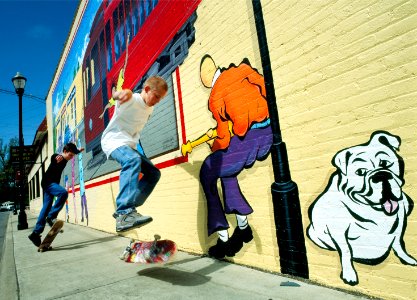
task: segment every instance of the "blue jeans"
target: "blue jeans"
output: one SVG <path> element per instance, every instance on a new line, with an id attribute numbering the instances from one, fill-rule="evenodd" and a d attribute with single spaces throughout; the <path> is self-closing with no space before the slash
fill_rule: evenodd
<path id="1" fill-rule="evenodd" d="M 119 193 L 116 199 L 116 213 L 121 214 L 127 214 L 133 211 L 136 211 L 136 207 L 142 205 L 151 193 L 159 180 L 161 175 L 160 171 L 154 165 L 148 158 L 142 155 L 137 151 L 127 146 L 121 146 L 112 152 L 110 156 L 115 160 L 121 164 L 121 170 L 119 180 L 119 184 L 120 188 Z M 139 176 L 142 172 L 143 176 L 139 181 Z"/>
<path id="2" fill-rule="evenodd" d="M 65 188 L 56 183 L 52 183 L 44 189 L 43 200 L 43 206 L 38 217 L 37 222 L 33 231 L 38 234 L 42 233 L 45 227 L 46 221 L 46 217 L 51 219 L 55 219 L 58 215 L 60 211 L 63 207 L 68 197 L 68 193 Z M 57 197 L 53 206 L 52 205 L 54 196 Z"/>

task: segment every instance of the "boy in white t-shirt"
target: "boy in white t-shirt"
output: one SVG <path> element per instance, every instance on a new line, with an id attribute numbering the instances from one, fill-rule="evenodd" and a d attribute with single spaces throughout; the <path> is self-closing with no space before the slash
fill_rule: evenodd
<path id="1" fill-rule="evenodd" d="M 107 157 L 117 161 L 121 164 L 120 181 L 119 179 L 120 190 L 116 200 L 116 211 L 113 215 L 116 219 L 116 231 L 119 232 L 128 230 L 142 226 L 152 221 L 151 216 L 143 216 L 136 211 L 136 207 L 141 206 L 148 197 L 156 185 L 160 178 L 160 172 L 147 157 L 139 153 L 136 149 L 140 136 L 141 131 L 147 122 L 153 111 L 153 106 L 160 102 L 166 95 L 168 88 L 166 81 L 162 77 L 156 76 L 152 76 L 145 81 L 143 90 L 139 93 L 134 93 L 130 90 L 126 89 L 118 91 L 113 87 L 112 94 L 113 99 L 116 100 L 115 111 L 113 116 L 102 135 L 101 142 L 102 149 Z M 139 181 L 139 176 L 142 172 L 143 176 Z"/>

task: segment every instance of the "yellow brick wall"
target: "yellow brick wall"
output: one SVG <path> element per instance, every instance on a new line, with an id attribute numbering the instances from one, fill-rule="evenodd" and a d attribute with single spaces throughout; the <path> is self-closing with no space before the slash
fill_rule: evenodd
<path id="1" fill-rule="evenodd" d="M 417 82 L 416 78 L 417 54 L 417 1 L 301 1 L 295 2 L 262 1 L 283 137 L 287 145 L 293 179 L 299 186 L 304 228 L 309 224 L 307 209 L 326 186 L 329 176 L 335 170 L 330 161 L 336 152 L 347 147 L 367 142 L 371 133 L 377 130 L 385 130 L 401 137 L 402 141 L 399 154 L 403 157 L 405 165 L 405 184 L 402 189 L 413 199 L 417 199 L 416 178 L 416 135 L 417 107 L 416 102 Z M 389 299 L 416 299 L 417 277 L 417 268 L 402 264 L 392 251 L 384 262 L 375 266 L 354 263 L 359 277 L 359 285 L 352 287 L 343 283 L 339 277 L 341 270 L 338 253 L 320 249 L 306 237 L 306 242 L 311 279 L 320 283 Z M 417 215 L 415 211 L 409 217 L 404 239 L 408 253 L 416 258 Z"/>
<path id="2" fill-rule="evenodd" d="M 308 208 L 324 189 L 334 168 L 331 161 L 336 152 L 347 147 L 367 142 L 372 132 L 383 129 L 402 138 L 400 153 L 405 163 L 405 184 L 402 189 L 413 199 L 417 199 L 417 157 L 416 153 L 417 93 L 416 67 L 417 63 L 417 1 L 306 1 L 283 1 L 271 0 L 262 2 L 283 140 L 287 145 L 291 174 L 299 189 L 304 229 L 309 225 Z M 239 64 L 245 57 L 263 74 L 261 65 L 251 0 L 203 0 L 197 10 L 198 17 L 195 23 L 196 39 L 185 62 L 179 68 L 184 109 L 185 126 L 187 139 L 193 140 L 216 125 L 206 104 L 210 91 L 202 86 L 199 76 L 199 63 L 204 54 L 210 54 L 218 66 L 225 67 L 232 63 Z M 125 234 L 134 238 L 151 239 L 155 233 L 175 241 L 180 249 L 198 254 L 207 253 L 207 249 L 216 242 L 217 236 L 207 236 L 207 205 L 199 180 L 199 173 L 202 162 L 210 152 L 205 144 L 190 153 L 188 162 L 161 170 L 162 177 L 153 194 L 140 209 L 141 213 L 152 216 L 155 220 L 146 226 Z M 392 251 L 385 261 L 375 266 L 354 263 L 360 282 L 355 286 L 346 285 L 340 278 L 341 269 L 339 255 L 335 252 L 320 249 L 306 237 L 310 279 L 320 284 L 389 299 L 416 299 L 417 279 L 417 267 L 402 264 Z M 270 187 L 273 177 L 270 157 L 241 173 L 238 178 L 242 190 L 255 212 L 248 218 L 254 232 L 254 240 L 245 246 L 231 261 L 269 271 L 280 272 Z M 115 222 L 111 215 L 114 211 L 118 181 L 86 190 L 91 227 L 115 233 Z M 417 258 L 417 214 L 415 210 L 408 219 L 404 240 L 408 253 Z M 234 217 L 229 217 L 230 235 L 236 224 Z M 96 181 L 118 176 L 116 172 L 100 178 Z M 72 195 L 69 196 L 69 212 L 73 214 Z M 79 204 L 79 192 L 75 198 Z M 49 145 L 53 144 L 49 134 Z M 48 114 L 48 127 L 51 120 Z"/>

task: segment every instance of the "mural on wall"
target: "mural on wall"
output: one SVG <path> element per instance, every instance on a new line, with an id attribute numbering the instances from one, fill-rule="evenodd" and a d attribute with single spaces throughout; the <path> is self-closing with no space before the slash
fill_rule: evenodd
<path id="1" fill-rule="evenodd" d="M 115 4 L 110 2 L 107 7 L 104 2 L 99 8 L 89 33 L 90 38 L 83 58 L 82 69 L 86 96 L 84 116 L 86 151 L 89 155 L 87 163 L 87 172 L 98 168 L 107 160 L 101 149 L 100 141 L 102 132 L 112 117 L 114 106 L 107 109 L 111 95 L 111 89 L 119 80 L 120 75 L 123 75 L 123 87 L 137 91 L 141 89 L 144 81 L 151 75 L 158 75 L 163 77 L 168 81 L 170 89 L 163 103 L 157 107 L 149 125 L 145 127 L 141 139 L 145 153 L 151 158 L 179 149 L 178 134 L 174 102 L 175 98 L 172 83 L 172 73 L 184 60 L 188 54 L 188 50 L 194 41 L 195 31 L 193 25 L 196 19 L 195 9 L 199 1 L 123 1 Z M 101 174 L 116 170 L 120 167 L 115 163 L 94 173 Z M 153 119 L 168 124 L 162 131 L 152 125 Z M 127 54 L 129 48 L 129 60 L 127 63 Z"/>
<path id="2" fill-rule="evenodd" d="M 354 261 L 371 265 L 376 265 L 384 261 L 392 249 L 403 264 L 416 266 L 417 262 L 415 258 L 407 254 L 403 238 L 407 224 L 407 217 L 413 210 L 413 201 L 402 189 L 404 182 L 404 161 L 398 153 L 401 141 L 399 137 L 383 131 L 375 131 L 368 142 L 341 150 L 334 156 L 332 163 L 337 169 L 331 176 L 328 184 L 323 192 L 312 204 L 309 209 L 309 217 L 311 222 L 307 230 L 307 235 L 315 244 L 324 249 L 338 251 L 342 267 L 341 278 L 346 284 L 355 285 L 360 281 L 353 265 Z"/>
<path id="3" fill-rule="evenodd" d="M 65 202 L 65 218 L 66 222 L 69 222 L 69 214 L 68 197 Z M 64 178 L 65 189 L 67 190 L 69 196 L 70 190 L 69 184 L 68 177 L 66 174 Z"/>
<path id="4" fill-rule="evenodd" d="M 73 201 L 74 217 L 74 221 L 77 225 L 78 222 L 77 213 L 76 207 L 77 207 L 76 203 L 75 188 L 75 161 L 76 161 L 75 157 L 71 159 L 71 190 Z"/>
<path id="5" fill-rule="evenodd" d="M 209 129 L 205 135 L 192 142 L 188 142 L 182 146 L 183 156 L 191 152 L 193 148 L 205 142 L 209 144 L 212 152 L 203 162 L 200 172 L 200 180 L 207 202 L 208 236 L 216 232 L 219 237 L 216 244 L 209 248 L 209 255 L 218 258 L 226 256 L 233 256 L 241 250 L 244 243 L 250 242 L 253 238 L 252 230 L 246 217 L 254 211 L 243 194 L 240 188 L 237 177 L 243 169 L 252 167 L 257 160 L 264 160 L 269 154 L 272 142 L 272 133 L 265 94 L 265 88 L 263 76 L 249 64 L 248 59 L 244 59 L 238 66 L 232 64 L 227 68 L 218 68 L 211 56 L 206 55 L 201 59 L 200 70 L 201 80 L 204 86 L 212 89 L 208 101 L 208 106 L 217 124 L 215 128 Z M 225 214 L 235 214 L 238 225 L 229 239 L 228 230 L 229 226 Z M 222 204 L 217 186 L 218 178 L 221 182 L 224 208 Z"/>
<path id="6" fill-rule="evenodd" d="M 81 222 L 87 221 L 86 222 L 87 227 L 88 225 L 88 215 L 87 200 L 85 191 L 84 172 L 82 160 L 82 152 L 81 152 L 76 156 L 78 156 L 79 176 L 79 182 L 80 186 L 79 191 L 80 189 L 81 207 Z M 78 139 L 77 147 L 81 149 L 82 145 L 80 139 Z M 85 215 L 85 220 L 84 218 Z"/>
<path id="7" fill-rule="evenodd" d="M 134 91 L 140 91 L 143 83 L 150 75 L 158 75 L 164 77 L 168 83 L 169 89 L 164 102 L 157 106 L 141 136 L 141 144 L 137 147 L 151 159 L 173 153 L 170 157 L 174 164 L 179 162 L 178 157 L 182 158 L 180 151 L 180 140 L 176 93 L 173 78 L 175 71 L 188 55 L 189 49 L 195 41 L 195 31 L 194 24 L 197 18 L 196 9 L 201 0 L 168 1 L 148 0 L 103 1 L 98 0 L 81 1 L 80 8 L 82 12 L 81 17 L 75 27 L 75 33 L 71 40 L 69 49 L 63 58 L 63 67 L 57 73 L 57 79 L 52 87 L 52 109 L 54 152 L 60 152 L 65 144 L 70 141 L 85 147 L 86 151 L 65 168 L 62 178 L 71 178 L 70 189 L 74 200 L 75 192 L 80 192 L 81 202 L 81 210 L 77 209 L 82 221 L 88 217 L 86 195 L 87 181 L 121 169 L 117 162 L 106 159 L 100 144 L 101 134 L 111 118 L 114 108 L 105 109 L 111 97 L 111 87 L 117 83 L 119 74 L 123 74 L 123 88 L 128 88 Z M 155 126 L 156 121 L 164 126 Z M 129 60 L 127 63 L 127 52 L 129 52 Z"/>

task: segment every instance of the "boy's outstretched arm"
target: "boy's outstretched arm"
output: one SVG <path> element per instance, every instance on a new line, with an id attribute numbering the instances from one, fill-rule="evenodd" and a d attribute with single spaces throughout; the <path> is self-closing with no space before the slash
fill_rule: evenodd
<path id="1" fill-rule="evenodd" d="M 115 87 L 113 87 L 112 91 L 112 95 L 113 99 L 118 100 L 120 104 L 122 104 L 130 100 L 133 94 L 131 90 L 127 89 L 117 91 Z"/>

